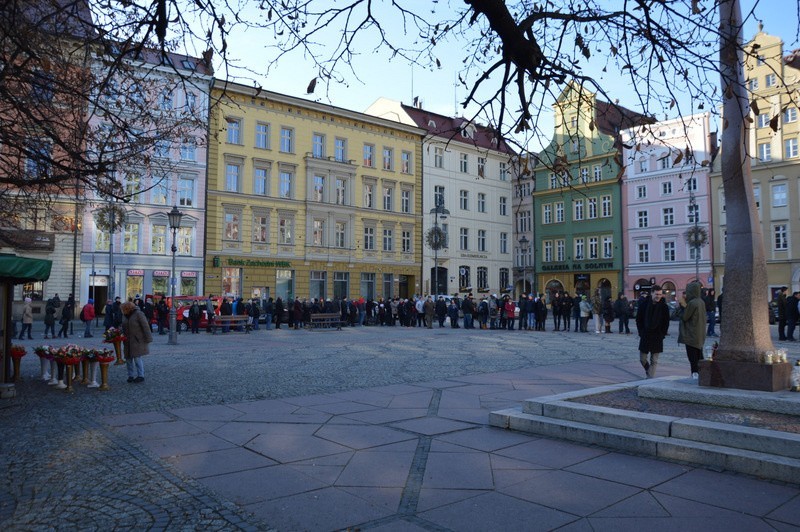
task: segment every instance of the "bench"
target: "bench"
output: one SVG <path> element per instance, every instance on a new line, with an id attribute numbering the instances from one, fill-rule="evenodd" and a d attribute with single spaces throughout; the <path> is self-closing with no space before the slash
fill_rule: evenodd
<path id="1" fill-rule="evenodd" d="M 310 321 L 308 325 L 309 330 L 327 329 L 331 329 L 335 327 L 337 330 L 341 330 L 341 315 L 338 313 L 316 313 L 310 315 Z"/>
<path id="2" fill-rule="evenodd" d="M 244 327 L 245 333 L 249 333 L 251 328 L 249 321 L 249 317 L 245 315 L 216 315 L 213 321 L 212 328 L 212 334 L 217 334 L 217 329 L 225 325 L 227 325 L 232 328 L 240 325 Z"/>

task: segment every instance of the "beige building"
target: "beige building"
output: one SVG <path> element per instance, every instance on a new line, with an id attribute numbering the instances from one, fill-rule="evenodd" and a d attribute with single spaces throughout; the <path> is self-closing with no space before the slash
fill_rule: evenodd
<path id="1" fill-rule="evenodd" d="M 209 146 L 205 285 L 207 293 L 249 297 L 352 298 L 407 297 L 420 292 L 421 250 L 421 142 L 424 130 L 352 111 L 245 86 L 217 81 L 211 99 L 217 103 L 211 111 Z"/>
<path id="2" fill-rule="evenodd" d="M 800 71 L 783 65 L 783 41 L 760 30 L 743 49 L 756 51 L 745 59 L 745 75 L 753 104 L 752 122 L 749 138 L 749 152 L 752 170 L 754 200 L 758 209 L 764 240 L 769 290 L 765 297 L 771 300 L 776 289 L 784 285 L 800 291 L 800 221 L 796 215 L 800 210 L 800 189 L 798 183 L 800 172 L 800 124 L 797 99 L 800 86 Z M 713 227 L 716 234 L 713 240 L 714 286 L 724 290 L 724 271 L 726 232 L 726 213 L 723 181 L 720 170 L 721 158 L 717 156 L 711 175 Z"/>

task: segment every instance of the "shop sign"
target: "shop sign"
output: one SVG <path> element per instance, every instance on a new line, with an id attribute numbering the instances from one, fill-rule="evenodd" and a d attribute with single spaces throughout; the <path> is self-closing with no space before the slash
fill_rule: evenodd
<path id="1" fill-rule="evenodd" d="M 291 268 L 291 261 L 273 261 L 250 259 L 236 259 L 228 258 L 225 263 L 229 266 L 239 266 L 262 267 L 270 267 Z"/>
<path id="2" fill-rule="evenodd" d="M 197 276 L 197 272 L 195 271 L 185 271 L 181 272 L 181 277 L 186 278 L 196 278 Z"/>
<path id="3" fill-rule="evenodd" d="M 153 272 L 153 277 L 169 277 L 171 273 L 167 270 L 156 270 L 154 271 Z"/>
<path id="4" fill-rule="evenodd" d="M 144 270 L 138 269 L 130 269 L 128 270 L 127 271 L 127 275 L 130 276 L 144 276 Z"/>

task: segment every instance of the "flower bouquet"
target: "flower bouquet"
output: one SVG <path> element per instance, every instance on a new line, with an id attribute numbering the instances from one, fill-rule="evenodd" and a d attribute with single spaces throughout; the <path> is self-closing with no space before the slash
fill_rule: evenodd
<path id="1" fill-rule="evenodd" d="M 74 344 L 69 344 L 56 348 L 52 348 L 54 351 L 53 355 L 56 361 L 60 362 L 66 365 L 74 365 L 80 363 L 83 356 L 83 348 Z"/>
<path id="2" fill-rule="evenodd" d="M 50 346 L 42 345 L 44 346 L 38 346 L 33 348 L 35 354 L 41 358 L 41 359 L 52 360 L 54 359 L 54 356 Z"/>
<path id="3" fill-rule="evenodd" d="M 104 343 L 118 343 L 127 340 L 121 328 L 115 327 L 109 327 L 104 333 Z"/>
<path id="4" fill-rule="evenodd" d="M 116 357 L 113 351 L 109 349 L 104 349 L 100 350 L 94 350 L 95 360 L 96 361 L 102 364 L 109 363 L 114 361 Z"/>
<path id="5" fill-rule="evenodd" d="M 18 345 L 12 345 L 10 349 L 10 356 L 14 359 L 19 359 L 26 355 L 26 350 L 24 346 Z"/>

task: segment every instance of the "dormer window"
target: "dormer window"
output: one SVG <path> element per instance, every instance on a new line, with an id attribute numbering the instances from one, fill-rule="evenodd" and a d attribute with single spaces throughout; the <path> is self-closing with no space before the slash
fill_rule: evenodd
<path id="1" fill-rule="evenodd" d="M 431 120 L 429 120 L 427 125 L 429 125 L 427 126 L 433 129 L 436 129 L 436 125 L 435 121 Z"/>
<path id="2" fill-rule="evenodd" d="M 186 59 L 185 59 L 181 61 L 183 68 L 190 70 L 195 70 L 196 66 L 194 62 L 190 60 Z"/>

